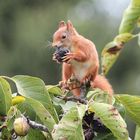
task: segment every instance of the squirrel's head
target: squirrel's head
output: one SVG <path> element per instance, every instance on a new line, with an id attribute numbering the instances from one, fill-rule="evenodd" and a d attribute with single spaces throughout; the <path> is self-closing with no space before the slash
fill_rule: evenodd
<path id="1" fill-rule="evenodd" d="M 71 44 L 71 37 L 74 35 L 78 34 L 73 26 L 73 25 L 69 20 L 66 24 L 64 21 L 62 21 L 59 23 L 59 27 L 58 30 L 54 33 L 53 37 L 53 41 L 52 46 L 55 47 L 61 47 L 70 48 Z"/>

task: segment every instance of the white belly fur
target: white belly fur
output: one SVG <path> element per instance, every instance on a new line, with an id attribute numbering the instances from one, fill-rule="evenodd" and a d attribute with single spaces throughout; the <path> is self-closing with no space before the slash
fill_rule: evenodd
<path id="1" fill-rule="evenodd" d="M 85 76 L 85 74 L 86 74 L 88 69 L 90 68 L 92 63 L 90 61 L 86 62 L 81 63 L 83 62 L 78 62 L 74 60 L 72 61 L 73 71 L 75 76 L 78 80 L 82 80 Z"/>

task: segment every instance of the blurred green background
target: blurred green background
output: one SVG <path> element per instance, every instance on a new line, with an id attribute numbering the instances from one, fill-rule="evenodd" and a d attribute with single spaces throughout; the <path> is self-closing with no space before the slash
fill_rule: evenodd
<path id="1" fill-rule="evenodd" d="M 52 37 L 58 26 L 59 21 L 63 20 L 67 21 L 69 19 L 71 20 L 79 33 L 93 41 L 96 45 L 96 46 L 100 56 L 101 51 L 105 45 L 109 42 L 118 34 L 118 30 L 121 20 L 124 9 L 128 6 L 130 0 L 116 0 L 118 1 L 110 0 L 54 0 L 0 0 L 0 75 L 13 76 L 19 74 L 25 74 L 39 77 L 43 79 L 46 84 L 57 84 L 61 77 L 61 65 L 57 64 L 52 59 L 52 55 L 54 51 L 51 47 L 47 47 L 48 45 L 48 41 L 52 41 Z M 137 43 L 137 39 L 135 39 L 126 44 L 126 45 L 118 60 L 112 68 L 110 72 L 107 76 L 113 86 L 116 93 L 120 93 L 139 94 L 140 90 L 140 49 Z M 130 124 L 130 133 L 133 128 L 132 128 Z"/>

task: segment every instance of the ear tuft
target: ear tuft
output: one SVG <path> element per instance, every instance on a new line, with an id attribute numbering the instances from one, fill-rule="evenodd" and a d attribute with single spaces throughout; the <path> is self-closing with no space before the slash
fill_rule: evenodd
<path id="1" fill-rule="evenodd" d="M 68 31 L 72 29 L 73 27 L 73 25 L 71 21 L 69 20 L 68 19 L 66 26 L 67 24 L 67 29 Z"/>
<path id="2" fill-rule="evenodd" d="M 59 28 L 64 27 L 66 25 L 64 21 L 60 21 L 59 24 Z"/>

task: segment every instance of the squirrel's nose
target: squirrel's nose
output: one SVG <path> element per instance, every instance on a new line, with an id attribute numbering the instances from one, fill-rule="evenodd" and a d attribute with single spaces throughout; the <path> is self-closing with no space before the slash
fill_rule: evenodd
<path id="1" fill-rule="evenodd" d="M 57 45 L 53 45 L 54 48 L 57 48 L 59 46 Z"/>
<path id="2" fill-rule="evenodd" d="M 58 44 L 53 44 L 54 49 L 55 48 L 59 48 L 62 47 L 62 44 L 60 43 L 56 43 Z"/>
<path id="3" fill-rule="evenodd" d="M 56 45 L 53 47 L 57 50 L 59 50 L 61 47 L 62 46 Z"/>

